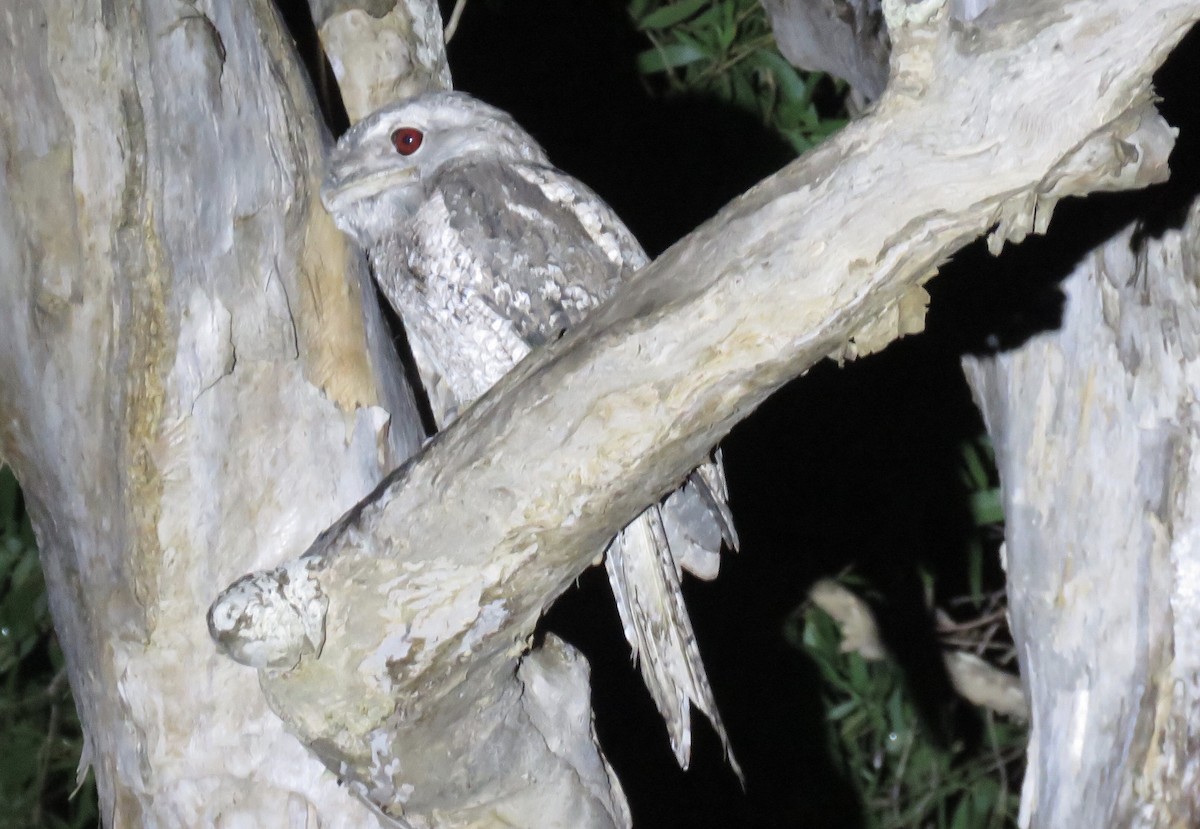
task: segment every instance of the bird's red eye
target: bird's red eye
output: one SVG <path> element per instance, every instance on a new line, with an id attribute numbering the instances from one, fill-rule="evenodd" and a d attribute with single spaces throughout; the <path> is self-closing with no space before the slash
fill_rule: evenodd
<path id="1" fill-rule="evenodd" d="M 421 146 L 423 139 L 423 134 L 419 129 L 408 127 L 403 127 L 395 130 L 391 135 L 391 141 L 396 151 L 403 156 L 407 156 L 412 154 Z"/>

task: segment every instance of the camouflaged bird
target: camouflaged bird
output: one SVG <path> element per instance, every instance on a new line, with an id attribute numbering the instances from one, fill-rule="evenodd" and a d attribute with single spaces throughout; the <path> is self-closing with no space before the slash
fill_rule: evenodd
<path id="1" fill-rule="evenodd" d="M 439 429 L 445 427 L 535 347 L 557 337 L 614 293 L 622 281 L 647 264 L 646 253 L 612 210 L 586 186 L 552 166 L 538 144 L 505 113 L 462 93 L 437 91 L 378 110 L 345 133 L 333 151 L 322 197 L 339 227 L 365 248 L 380 288 L 401 319 Z M 681 567 L 707 580 L 716 577 L 722 541 L 736 548 L 736 536 L 727 504 L 726 483 L 718 455 L 691 473 L 680 489 L 641 514 L 609 543 L 604 560 L 624 629 L 647 686 L 666 723 L 679 764 L 686 769 L 691 753 L 690 705 L 694 703 L 710 720 L 728 751 L 728 742 L 702 663 L 680 588 Z"/>

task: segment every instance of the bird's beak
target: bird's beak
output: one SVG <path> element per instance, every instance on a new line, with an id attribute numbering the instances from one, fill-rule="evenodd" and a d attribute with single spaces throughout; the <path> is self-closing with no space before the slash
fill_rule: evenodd
<path id="1" fill-rule="evenodd" d="M 339 171 L 330 173 L 321 187 L 322 202 L 331 214 L 343 212 L 348 205 L 377 195 L 391 188 L 406 186 L 417 179 L 416 169 L 405 167 L 382 166 L 377 163 L 372 164 L 370 159 L 338 159 L 336 152 L 331 160 L 330 167 Z"/>

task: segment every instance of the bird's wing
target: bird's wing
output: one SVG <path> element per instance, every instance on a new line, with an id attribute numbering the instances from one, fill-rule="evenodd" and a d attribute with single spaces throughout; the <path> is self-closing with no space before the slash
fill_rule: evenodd
<path id="1" fill-rule="evenodd" d="M 734 550 L 740 545 L 728 503 L 728 492 L 720 449 L 716 449 L 712 458 L 693 471 L 683 485 L 666 498 L 661 507 L 663 522 L 675 561 L 682 568 L 702 579 L 713 580 L 718 574 L 722 545 Z"/>
<path id="2" fill-rule="evenodd" d="M 472 287 L 478 299 L 490 306 L 500 318 L 509 322 L 531 348 L 558 336 L 614 293 L 618 285 L 647 261 L 636 241 L 608 206 L 586 186 L 553 168 L 527 164 L 477 162 L 446 166 L 432 185 L 447 209 L 451 229 L 467 242 L 482 276 Z"/>
<path id="3" fill-rule="evenodd" d="M 548 200 L 562 206 L 572 215 L 580 228 L 617 270 L 617 279 L 608 282 L 602 298 L 606 300 L 622 281 L 647 264 L 649 259 L 641 245 L 615 212 L 598 194 L 576 179 L 553 167 L 533 164 L 515 164 L 512 169 L 524 179 L 539 188 Z"/>

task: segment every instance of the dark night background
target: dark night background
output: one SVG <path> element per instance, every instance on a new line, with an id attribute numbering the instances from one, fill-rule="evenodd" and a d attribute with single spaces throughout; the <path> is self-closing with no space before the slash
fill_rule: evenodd
<path id="1" fill-rule="evenodd" d="M 1057 284 L 1086 250 L 1137 215 L 1150 216 L 1150 231 L 1176 225 L 1195 190 L 1194 130 L 1185 129 L 1172 161 L 1178 182 L 1147 191 L 1060 204 L 1049 237 L 1031 239 L 995 261 L 977 244 L 959 254 L 927 288 L 933 296 L 926 334 L 896 342 L 883 353 L 840 368 L 825 362 L 772 398 L 728 437 L 723 449 L 742 552 L 726 556 L 717 582 L 687 581 L 688 602 L 712 684 L 747 781 L 745 792 L 723 762 L 720 744 L 697 715 L 691 771 L 677 769 L 662 723 L 632 664 L 602 569 L 594 568 L 551 611 L 545 625 L 584 651 L 591 664 L 599 737 L 625 789 L 637 827 L 856 827 L 862 805 L 829 764 L 817 669 L 783 638 L 783 626 L 814 580 L 854 565 L 882 596 L 880 625 L 908 673 L 931 732 L 942 740 L 972 736 L 972 715 L 954 704 L 921 598 L 918 563 L 937 573 L 939 590 L 949 596 L 965 588 L 961 557 L 970 524 L 959 476 L 959 444 L 983 430 L 959 368 L 962 353 L 1010 347 L 1059 322 L 1063 298 Z M 792 151 L 750 116 L 709 99 L 651 96 L 634 69 L 634 54 L 646 47 L 618 0 L 471 0 L 449 51 L 455 86 L 510 111 L 546 148 L 556 164 L 589 184 L 614 206 L 653 256 L 713 214 L 728 200 L 790 160 Z M 1189 84 L 1196 75 L 1197 37 L 1193 34 L 1158 79 L 1168 118 L 1177 125 L 1197 118 Z M 303 52 L 312 35 L 292 18 Z"/>

